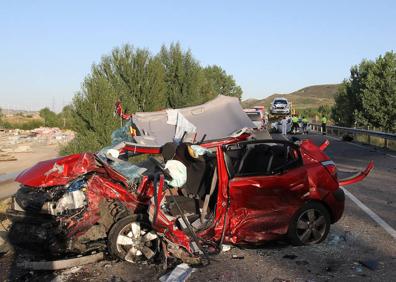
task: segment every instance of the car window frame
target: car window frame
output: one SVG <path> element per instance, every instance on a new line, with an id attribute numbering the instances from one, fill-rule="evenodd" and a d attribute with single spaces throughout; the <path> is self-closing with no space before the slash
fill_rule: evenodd
<path id="1" fill-rule="evenodd" d="M 262 173 L 255 172 L 249 173 L 239 173 L 232 168 L 232 174 L 227 162 L 225 163 L 230 179 L 237 177 L 245 177 L 262 176 L 266 176 L 281 175 L 286 173 L 291 169 L 299 168 L 303 166 L 303 160 L 299 145 L 293 142 L 284 140 L 278 140 L 266 139 L 264 140 L 254 140 L 244 141 L 232 144 L 223 145 L 223 153 L 226 154 L 228 150 L 234 147 L 241 150 L 246 149 L 246 145 L 263 144 L 280 144 L 288 146 L 293 149 L 297 152 L 297 159 L 291 162 L 286 164 L 279 169 L 275 171 L 268 172 Z"/>

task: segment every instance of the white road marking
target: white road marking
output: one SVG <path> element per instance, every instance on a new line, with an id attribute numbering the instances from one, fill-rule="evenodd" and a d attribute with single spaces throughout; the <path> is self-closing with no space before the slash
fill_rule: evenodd
<path id="1" fill-rule="evenodd" d="M 358 199 L 352 194 L 343 187 L 341 187 L 347 196 L 357 205 L 366 213 L 379 225 L 396 240 L 396 230 L 394 229 L 381 218 L 378 215 L 365 205 Z"/>

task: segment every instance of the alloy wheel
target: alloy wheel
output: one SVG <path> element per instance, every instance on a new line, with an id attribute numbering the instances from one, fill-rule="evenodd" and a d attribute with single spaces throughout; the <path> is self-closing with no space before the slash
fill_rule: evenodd
<path id="1" fill-rule="evenodd" d="M 325 236 L 326 232 L 326 225 L 327 225 L 325 217 L 320 210 L 316 209 L 307 209 L 300 215 L 297 221 L 296 232 L 297 230 L 297 235 L 300 241 L 304 244 L 314 244 L 322 240 L 323 236 Z"/>
<path id="2" fill-rule="evenodd" d="M 158 246 L 158 238 L 156 234 L 143 226 L 138 221 L 134 221 L 124 226 L 120 231 L 117 236 L 116 243 L 117 252 L 125 254 L 124 260 L 134 263 L 138 261 L 147 260 L 153 258 L 156 253 Z"/>

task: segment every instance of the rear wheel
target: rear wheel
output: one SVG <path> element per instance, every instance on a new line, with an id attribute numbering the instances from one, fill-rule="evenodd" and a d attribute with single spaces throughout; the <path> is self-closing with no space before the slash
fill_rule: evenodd
<path id="1" fill-rule="evenodd" d="M 288 236 L 290 240 L 293 245 L 307 245 L 319 243 L 323 241 L 327 237 L 330 227 L 331 222 L 329 213 L 324 205 L 317 202 L 308 202 L 301 208 L 297 212 L 293 217 L 289 225 Z"/>
<path id="2" fill-rule="evenodd" d="M 114 224 L 110 230 L 108 237 L 108 241 L 110 254 L 116 257 L 133 263 L 145 261 L 154 258 L 158 251 L 159 245 L 159 240 L 156 234 L 151 229 L 147 221 L 140 215 L 130 215 L 121 219 Z"/>

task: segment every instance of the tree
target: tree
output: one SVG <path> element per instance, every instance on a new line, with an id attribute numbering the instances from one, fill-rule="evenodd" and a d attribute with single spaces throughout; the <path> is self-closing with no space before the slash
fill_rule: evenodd
<path id="1" fill-rule="evenodd" d="M 204 75 L 202 71 L 202 68 L 199 64 L 193 57 L 190 50 L 183 52 L 179 43 L 174 44 L 172 43 L 169 48 L 163 45 L 158 56 L 165 69 L 166 97 L 166 106 L 172 108 L 177 108 L 199 104 L 203 102 L 205 97 L 202 94 L 204 83 Z"/>
<path id="2" fill-rule="evenodd" d="M 337 124 L 345 126 L 369 126 L 380 127 L 388 131 L 396 131 L 396 54 L 392 52 L 387 52 L 384 56 L 380 56 L 374 61 L 364 60 L 357 66 L 351 67 L 351 74 L 349 79 L 343 82 L 335 98 L 336 103 L 332 111 L 332 116 Z"/>
<path id="3" fill-rule="evenodd" d="M 209 66 L 204 69 L 204 73 L 208 84 L 209 90 L 209 100 L 215 96 L 220 95 L 232 96 L 236 97 L 241 98 L 242 94 L 242 90 L 240 86 L 236 85 L 234 78 L 226 73 L 220 66 L 215 65 Z"/>
<path id="4" fill-rule="evenodd" d="M 320 105 L 318 109 L 318 113 L 321 115 L 323 115 L 327 117 L 328 118 L 331 114 L 331 106 L 327 105 Z"/>
<path id="5" fill-rule="evenodd" d="M 111 132 L 119 126 L 119 120 L 113 116 L 115 102 L 120 99 L 122 102 L 126 111 L 130 112 L 159 110 L 165 106 L 165 93 L 164 70 L 162 65 L 158 58 L 152 57 L 146 49 L 135 49 L 130 45 L 126 45 L 121 48 L 115 48 L 109 56 L 104 56 L 99 64 L 93 65 L 91 73 L 85 79 L 81 91 L 76 94 L 73 100 L 71 112 L 72 125 L 72 129 L 77 132 L 77 137 L 72 141 L 70 145 L 63 150 L 63 153 L 68 153 L 86 151 L 95 151 L 111 143 Z"/>
<path id="6" fill-rule="evenodd" d="M 51 127 L 58 127 L 59 125 L 59 121 L 56 113 L 52 111 L 47 107 L 42 109 L 39 112 L 40 117 L 43 118 L 44 122 L 44 126 Z"/>

